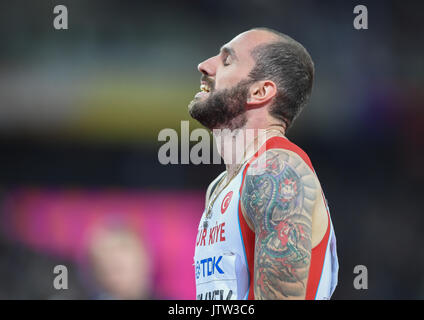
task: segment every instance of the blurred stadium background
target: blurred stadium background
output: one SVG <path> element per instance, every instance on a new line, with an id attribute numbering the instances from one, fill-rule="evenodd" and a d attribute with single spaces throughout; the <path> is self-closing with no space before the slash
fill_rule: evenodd
<path id="1" fill-rule="evenodd" d="M 209 182 L 225 168 L 221 165 L 160 165 L 157 156 L 159 130 L 174 127 L 179 133 L 181 120 L 189 120 L 191 130 L 200 126 L 188 117 L 187 105 L 199 87 L 198 63 L 217 52 L 219 47 L 239 33 L 254 26 L 267 26 L 291 35 L 310 51 L 316 66 L 316 80 L 311 102 L 287 136 L 309 153 L 328 200 L 337 237 L 340 266 L 339 283 L 333 299 L 424 299 L 424 243 L 422 202 L 424 170 L 424 114 L 423 3 L 418 1 L 278 1 L 274 0 L 176 1 L 24 1 L 0 2 L 0 299 L 100 299 L 105 298 L 194 299 L 193 253 L 198 221 L 204 205 L 204 193 Z M 358 4 L 368 5 L 370 29 L 359 32 L 353 28 L 353 7 Z M 53 27 L 53 7 L 59 4 L 67 5 L 69 15 L 69 30 L 56 32 Z M 56 291 L 53 287 L 53 267 L 59 264 L 67 265 L 69 273 L 69 290 Z M 353 269 L 357 265 L 368 266 L 369 290 L 355 290 Z"/>

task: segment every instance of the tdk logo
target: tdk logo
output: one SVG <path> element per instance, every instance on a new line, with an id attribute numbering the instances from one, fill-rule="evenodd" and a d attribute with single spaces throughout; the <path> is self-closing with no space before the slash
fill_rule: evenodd
<path id="1" fill-rule="evenodd" d="M 204 277 L 213 275 L 216 271 L 220 274 L 224 274 L 224 271 L 220 268 L 219 264 L 222 260 L 222 256 L 220 256 L 216 258 L 216 257 L 204 259 L 199 261 L 196 261 L 195 271 L 196 275 L 196 279 L 199 279 L 201 276 Z"/>

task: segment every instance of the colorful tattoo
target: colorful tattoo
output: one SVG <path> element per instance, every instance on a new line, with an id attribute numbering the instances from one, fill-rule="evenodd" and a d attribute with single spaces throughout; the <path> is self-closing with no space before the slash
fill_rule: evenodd
<path id="1" fill-rule="evenodd" d="M 256 237 L 255 246 L 255 299 L 271 299 L 304 298 L 311 257 L 311 246 L 312 210 L 316 192 L 316 185 L 313 173 L 301 159 L 283 150 L 269 150 L 251 164 L 247 172 L 242 193 L 242 202 L 245 212 L 254 225 Z"/>

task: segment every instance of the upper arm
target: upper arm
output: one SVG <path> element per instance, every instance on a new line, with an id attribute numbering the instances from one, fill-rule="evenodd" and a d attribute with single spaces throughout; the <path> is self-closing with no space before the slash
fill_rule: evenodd
<path id="1" fill-rule="evenodd" d="M 313 172 L 300 157 L 288 151 L 280 149 L 269 150 L 251 164 L 247 171 L 241 197 L 242 205 L 245 213 L 254 226 L 255 234 L 254 291 L 256 299 L 303 299 L 305 295 L 311 257 L 312 221 L 312 213 L 318 188 Z"/>

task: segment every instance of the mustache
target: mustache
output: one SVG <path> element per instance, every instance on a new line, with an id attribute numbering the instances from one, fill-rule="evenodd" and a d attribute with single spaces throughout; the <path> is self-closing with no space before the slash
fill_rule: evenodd
<path id="1" fill-rule="evenodd" d="M 211 89 L 211 91 L 214 90 L 215 83 L 213 79 L 210 77 L 204 74 L 201 77 L 200 81 L 203 82 L 205 82 Z"/>

